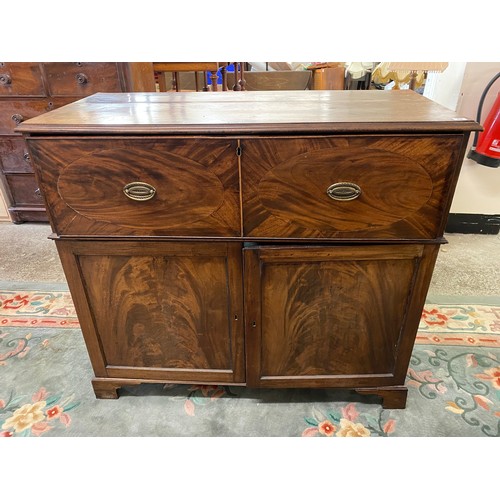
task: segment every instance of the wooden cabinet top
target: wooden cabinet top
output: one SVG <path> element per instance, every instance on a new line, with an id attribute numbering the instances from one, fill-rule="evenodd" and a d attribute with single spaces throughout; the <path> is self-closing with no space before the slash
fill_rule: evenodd
<path id="1" fill-rule="evenodd" d="M 326 133 L 381 132 L 436 132 L 480 130 L 480 126 L 473 120 L 461 116 L 412 91 L 342 91 L 281 91 L 193 93 L 98 93 L 22 123 L 17 130 L 26 133 L 119 134 L 138 133 L 161 134 L 184 134 L 188 133 L 211 134 Z"/>

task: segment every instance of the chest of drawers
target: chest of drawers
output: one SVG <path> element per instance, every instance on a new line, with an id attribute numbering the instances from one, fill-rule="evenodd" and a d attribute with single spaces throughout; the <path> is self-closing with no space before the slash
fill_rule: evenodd
<path id="1" fill-rule="evenodd" d="M 119 92 L 133 90 L 139 91 L 154 90 L 154 80 L 152 66 L 145 63 L 76 63 L 56 62 L 48 63 L 26 62 L 21 63 L 3 62 L 0 66 L 0 178 L 7 194 L 11 219 L 14 223 L 48 221 L 40 190 L 37 185 L 26 144 L 21 135 L 14 130 L 23 121 L 97 92 Z"/>
<path id="2" fill-rule="evenodd" d="M 98 398 L 116 398 L 120 387 L 133 384 L 166 382 L 235 385 L 271 388 L 348 388 L 381 396 L 385 408 L 404 408 L 406 401 L 405 377 L 433 269 L 470 132 L 480 126 L 412 92 L 352 91 L 311 91 L 202 94 L 97 94 L 23 123 L 18 130 L 24 133 L 84 335 L 95 374 L 92 385 Z"/>

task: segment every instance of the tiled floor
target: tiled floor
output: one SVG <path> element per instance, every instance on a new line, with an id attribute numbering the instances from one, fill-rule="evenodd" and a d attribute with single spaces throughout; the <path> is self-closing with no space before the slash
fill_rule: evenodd
<path id="1" fill-rule="evenodd" d="M 435 269 L 429 293 L 435 295 L 450 295 L 473 296 L 493 295 L 500 296 L 500 235 L 475 235 L 447 234 L 449 244 L 442 246 Z M 49 224 L 34 224 L 28 223 L 17 225 L 9 223 L 0 223 L 0 281 L 64 282 L 65 278 L 59 260 L 54 242 L 48 239 L 51 232 Z"/>

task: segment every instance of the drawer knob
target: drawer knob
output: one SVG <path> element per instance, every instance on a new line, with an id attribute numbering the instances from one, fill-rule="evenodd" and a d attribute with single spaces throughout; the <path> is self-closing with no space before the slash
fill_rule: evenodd
<path id="1" fill-rule="evenodd" d="M 330 185 L 327 189 L 326 192 L 330 198 L 340 201 L 346 201 L 353 200 L 359 197 L 362 193 L 361 189 L 357 184 L 349 182 L 341 182 Z"/>
<path id="2" fill-rule="evenodd" d="M 12 82 L 12 80 L 10 75 L 8 74 L 0 74 L 0 85 L 5 85 L 3 86 L 10 85 Z"/>
<path id="3" fill-rule="evenodd" d="M 30 162 L 31 160 L 30 156 L 28 152 L 25 152 L 23 156 L 23 158 L 26 162 Z"/>
<path id="4" fill-rule="evenodd" d="M 20 114 L 15 114 L 11 116 L 11 118 L 18 126 L 24 119 L 24 117 Z"/>
<path id="5" fill-rule="evenodd" d="M 78 84 L 83 85 L 84 85 L 88 83 L 88 76 L 83 73 L 78 73 L 76 76 L 76 80 Z"/>
<path id="6" fill-rule="evenodd" d="M 155 188 L 149 184 L 142 182 L 133 182 L 126 185 L 123 189 L 124 194 L 129 198 L 136 201 L 146 201 L 151 199 L 155 196 L 156 192 Z"/>
<path id="7" fill-rule="evenodd" d="M 40 189 L 41 188 L 37 188 L 34 192 L 35 196 L 39 197 L 40 199 L 42 196 Z"/>

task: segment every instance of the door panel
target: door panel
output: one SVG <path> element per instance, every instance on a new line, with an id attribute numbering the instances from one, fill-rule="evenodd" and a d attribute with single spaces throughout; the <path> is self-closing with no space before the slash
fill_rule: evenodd
<path id="1" fill-rule="evenodd" d="M 274 387 L 287 386 L 348 386 L 350 378 L 353 386 L 373 386 L 386 384 L 394 378 L 400 341 L 405 329 L 405 316 L 423 249 L 422 245 L 361 247 L 257 248 L 245 250 L 247 335 L 247 381 L 249 385 Z"/>
<path id="2" fill-rule="evenodd" d="M 83 313 L 82 329 L 91 343 L 97 343 L 100 347 L 107 375 L 113 377 L 147 378 L 178 381 L 202 380 L 209 383 L 231 383 L 244 381 L 242 321 L 238 321 L 242 314 L 241 275 L 241 245 L 237 244 L 135 243 L 102 242 L 98 245 L 90 243 L 69 244 L 82 277 L 92 324 L 88 324 Z M 67 242 L 58 242 L 59 246 L 68 246 Z"/>

